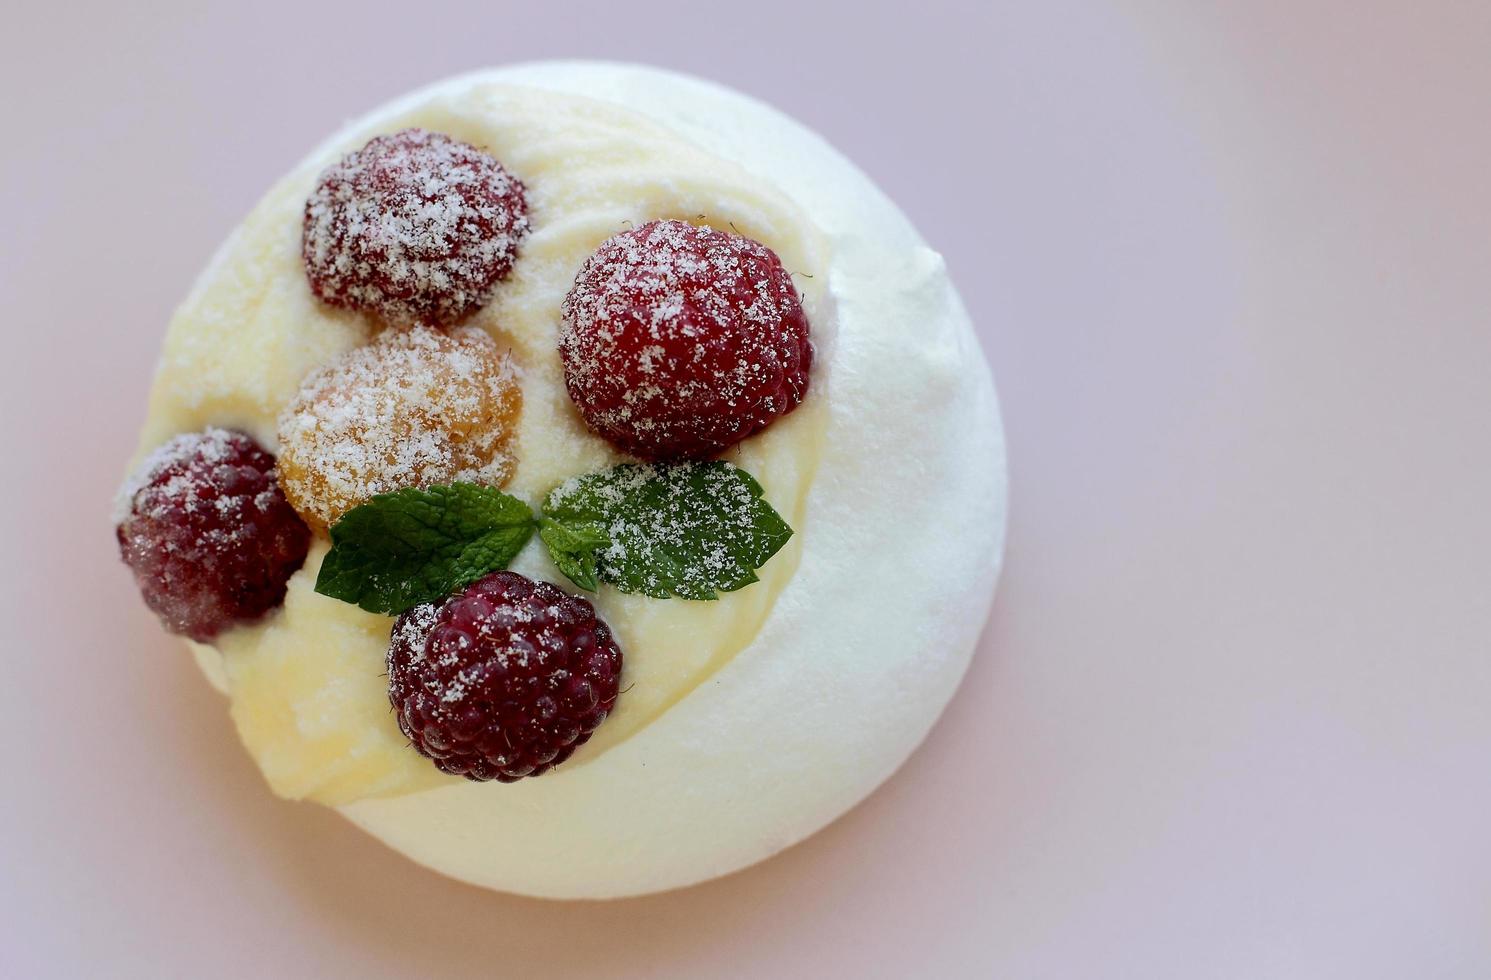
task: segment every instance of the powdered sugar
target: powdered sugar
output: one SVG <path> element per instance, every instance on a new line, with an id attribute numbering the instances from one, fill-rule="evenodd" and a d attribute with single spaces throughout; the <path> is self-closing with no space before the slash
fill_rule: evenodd
<path id="1" fill-rule="evenodd" d="M 407 610 L 396 621 L 392 631 L 391 641 L 395 646 L 401 645 L 408 650 L 409 663 L 416 664 L 424 662 L 426 649 L 425 641 L 438 616 L 439 603 L 424 603 Z"/>

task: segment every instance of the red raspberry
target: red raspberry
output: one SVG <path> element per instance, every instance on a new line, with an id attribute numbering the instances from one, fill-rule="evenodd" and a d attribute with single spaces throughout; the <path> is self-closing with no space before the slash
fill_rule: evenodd
<path id="1" fill-rule="evenodd" d="M 496 283 L 508 273 L 528 226 L 525 187 L 492 157 L 470 145 L 438 133 L 409 129 L 374 139 L 324 172 L 304 211 L 302 255 L 312 289 L 319 298 L 334 306 L 371 311 L 391 321 L 448 324 L 473 312 L 488 300 Z"/>
<path id="2" fill-rule="evenodd" d="M 230 625 L 256 619 L 283 602 L 289 577 L 304 564 L 311 534 L 284 497 L 274 477 L 275 458 L 244 434 L 211 428 L 203 432 L 178 436 L 157 450 L 123 489 L 117 537 L 124 562 L 131 567 L 145 601 L 170 631 L 207 643 Z"/>
<path id="3" fill-rule="evenodd" d="M 616 703 L 623 655 L 588 601 L 510 571 L 492 573 L 439 605 L 426 603 L 403 614 L 394 625 L 388 657 L 389 695 L 401 729 L 417 750 L 443 771 L 478 781 L 494 779 L 506 782 L 541 774 L 568 759 L 605 719 Z"/>
<path id="4" fill-rule="evenodd" d="M 791 278 L 772 249 L 748 238 L 675 220 L 653 222 L 610 238 L 585 263 L 564 301 L 559 346 L 569 393 L 590 428 L 627 453 L 649 460 L 712 457 L 793 410 L 805 396 L 813 353 L 806 316 Z"/>

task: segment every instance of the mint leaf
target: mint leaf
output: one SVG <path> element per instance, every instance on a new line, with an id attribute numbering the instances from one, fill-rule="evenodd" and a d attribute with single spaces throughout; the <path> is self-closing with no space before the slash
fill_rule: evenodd
<path id="1" fill-rule="evenodd" d="M 494 570 L 505 568 L 528 541 L 535 525 L 532 512 L 526 503 L 495 489 L 465 482 L 423 489 L 407 488 L 378 496 L 346 513 L 331 529 L 332 548 L 321 565 L 315 588 L 316 592 L 351 603 L 371 612 L 397 614 L 421 603 L 442 599 Z"/>
<path id="2" fill-rule="evenodd" d="M 543 507 L 545 517 L 540 535 L 561 571 L 582 588 L 593 589 L 596 578 L 611 583 L 621 590 L 661 598 L 712 599 L 758 581 L 755 572 L 790 539 L 793 530 L 762 497 L 762 487 L 749 474 L 725 462 L 641 465 L 625 464 L 568 481 L 551 492 Z"/>
<path id="3" fill-rule="evenodd" d="M 542 518 L 539 525 L 539 535 L 559 570 L 576 585 L 585 590 L 594 591 L 598 588 L 597 567 L 599 549 L 609 546 L 611 542 L 604 528 L 598 523 L 579 521 L 567 526 L 548 518 Z"/>

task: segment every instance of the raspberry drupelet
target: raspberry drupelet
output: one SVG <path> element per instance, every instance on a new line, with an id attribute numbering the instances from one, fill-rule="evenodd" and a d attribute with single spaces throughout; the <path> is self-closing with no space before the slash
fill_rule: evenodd
<path id="1" fill-rule="evenodd" d="M 624 451 L 648 461 L 709 458 L 761 430 L 797 407 L 806 393 L 813 354 L 807 317 L 789 273 L 771 248 L 746 237 L 676 220 L 655 221 L 607 239 L 585 263 L 563 302 L 559 347 L 568 391 L 589 428 Z"/>
<path id="2" fill-rule="evenodd" d="M 302 517 L 315 528 L 329 528 L 348 510 L 384 492 L 463 480 L 493 486 L 505 484 L 514 467 L 510 445 L 521 409 L 521 391 L 512 361 L 484 331 L 470 325 L 445 332 L 417 325 L 407 330 L 387 330 L 370 345 L 359 347 L 309 377 L 279 420 L 280 472 L 285 494 Z"/>
<path id="3" fill-rule="evenodd" d="M 123 560 L 132 570 L 145 601 L 170 631 L 207 643 L 232 625 L 257 619 L 283 602 L 289 577 L 304 564 L 311 533 L 285 499 L 275 479 L 275 458 L 242 433 L 210 428 L 203 432 L 179 436 L 155 451 L 121 493 L 117 538 Z"/>
<path id="4" fill-rule="evenodd" d="M 445 325 L 466 317 L 487 302 L 495 285 L 511 270 L 518 246 L 529 228 L 524 185 L 488 153 L 439 133 L 408 129 L 375 138 L 324 172 L 305 206 L 301 254 L 313 293 L 331 305 L 375 313 L 394 323 L 422 322 Z"/>
<path id="5" fill-rule="evenodd" d="M 416 749 L 445 772 L 479 781 L 509 781 L 540 775 L 567 760 L 607 717 L 618 697 L 623 655 L 588 601 L 511 571 L 494 572 L 441 604 L 423 604 L 403 614 L 394 625 L 387 661 L 389 694 L 400 727 Z"/>

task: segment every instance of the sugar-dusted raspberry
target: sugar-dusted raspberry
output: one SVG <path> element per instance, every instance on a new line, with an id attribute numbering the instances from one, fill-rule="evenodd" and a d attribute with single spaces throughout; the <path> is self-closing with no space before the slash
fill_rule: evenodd
<path id="1" fill-rule="evenodd" d="M 289 577 L 303 565 L 311 534 L 287 502 L 274 478 L 275 458 L 242 433 L 210 428 L 203 432 L 178 436 L 154 452 L 121 491 L 116 534 L 123 560 L 132 570 L 145 601 L 171 631 L 207 643 L 229 626 L 256 619 L 283 602 Z"/>
<path id="2" fill-rule="evenodd" d="M 541 774 L 567 760 L 607 717 L 618 697 L 623 655 L 589 601 L 512 572 L 499 570 L 439 604 L 420 605 L 399 617 L 393 629 L 387 662 L 390 698 L 401 729 L 416 749 L 444 771 L 479 781 L 494 779 L 506 782 Z"/>
<path id="3" fill-rule="evenodd" d="M 610 238 L 585 262 L 563 304 L 559 346 L 569 393 L 590 428 L 626 452 L 648 460 L 710 457 L 760 430 L 799 405 L 806 392 L 813 353 L 807 319 L 789 274 L 771 249 L 749 238 L 675 220 L 653 222 Z"/>
<path id="4" fill-rule="evenodd" d="M 509 448 L 521 408 L 521 392 L 511 359 L 480 329 L 467 326 L 445 332 L 418 325 L 408 330 L 387 330 L 370 345 L 357 348 L 310 376 L 279 420 L 280 474 L 286 496 L 307 523 L 326 529 L 348 510 L 383 492 L 462 481 L 501 486 L 512 475 L 513 461 Z"/>
<path id="5" fill-rule="evenodd" d="M 305 206 L 301 255 L 314 293 L 328 304 L 376 313 L 393 322 L 451 323 L 475 311 L 489 299 L 494 285 L 508 273 L 528 226 L 525 187 L 486 152 L 441 134 L 410 129 L 375 138 L 324 172 Z"/>

